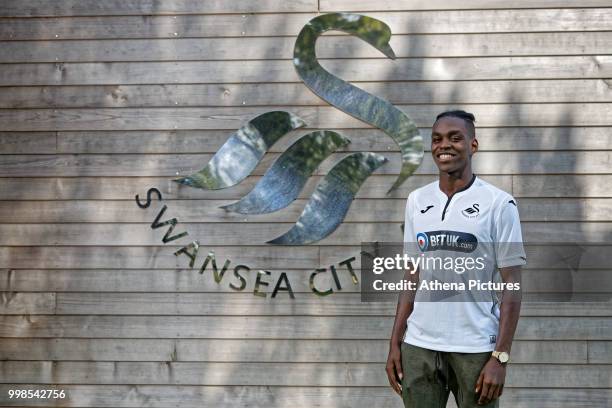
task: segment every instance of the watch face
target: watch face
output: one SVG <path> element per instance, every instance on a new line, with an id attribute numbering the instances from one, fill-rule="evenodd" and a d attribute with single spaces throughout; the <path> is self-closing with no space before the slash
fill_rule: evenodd
<path id="1" fill-rule="evenodd" d="M 502 352 L 499 354 L 499 358 L 498 358 L 500 362 L 505 363 L 509 361 L 509 357 L 508 353 L 504 352 Z"/>

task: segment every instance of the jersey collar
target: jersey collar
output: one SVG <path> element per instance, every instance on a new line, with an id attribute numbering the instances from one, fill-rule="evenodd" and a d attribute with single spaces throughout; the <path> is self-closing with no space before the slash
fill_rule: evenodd
<path id="1" fill-rule="evenodd" d="M 455 194 L 462 192 L 470 188 L 474 183 L 476 179 L 476 175 L 474 173 L 470 181 L 465 185 L 459 189 L 449 196 L 446 195 L 441 189 L 438 181 L 437 187 L 438 191 L 445 197 L 446 197 L 450 200 Z"/>
<path id="2" fill-rule="evenodd" d="M 447 195 L 440 189 L 438 182 L 438 191 L 445 197 L 447 197 L 446 203 L 443 209 L 441 217 L 441 220 L 444 221 L 446 212 L 450 203 L 451 203 L 452 198 L 457 194 L 467 190 L 472 186 L 476 179 L 476 175 L 474 173 L 470 181 L 464 186 L 449 196 L 445 196 Z"/>

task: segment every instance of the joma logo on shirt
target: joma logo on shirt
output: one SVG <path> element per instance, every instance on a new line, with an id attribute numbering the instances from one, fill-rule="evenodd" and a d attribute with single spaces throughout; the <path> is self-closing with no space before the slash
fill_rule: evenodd
<path id="1" fill-rule="evenodd" d="M 460 252 L 473 252 L 476 248 L 478 244 L 477 238 L 473 234 L 454 231 L 432 231 L 428 232 L 419 232 L 416 237 L 419 249 L 423 252 L 441 250 L 450 250 Z"/>

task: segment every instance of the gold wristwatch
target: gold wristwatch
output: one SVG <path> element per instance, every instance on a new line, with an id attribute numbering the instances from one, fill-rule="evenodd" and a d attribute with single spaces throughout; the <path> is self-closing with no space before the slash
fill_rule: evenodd
<path id="1" fill-rule="evenodd" d="M 498 360 L 501 364 L 505 364 L 505 363 L 509 362 L 509 353 L 502 351 L 493 351 L 492 354 L 492 356 Z"/>

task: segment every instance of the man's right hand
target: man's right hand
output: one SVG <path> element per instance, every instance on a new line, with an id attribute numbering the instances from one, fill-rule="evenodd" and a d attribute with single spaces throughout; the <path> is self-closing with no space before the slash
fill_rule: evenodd
<path id="1" fill-rule="evenodd" d="M 391 386 L 397 394 L 401 396 L 402 388 L 401 384 L 401 380 L 403 377 L 401 362 L 401 354 L 400 345 L 395 344 L 390 347 L 390 349 L 386 366 L 386 371 L 388 378 L 389 382 Z"/>

